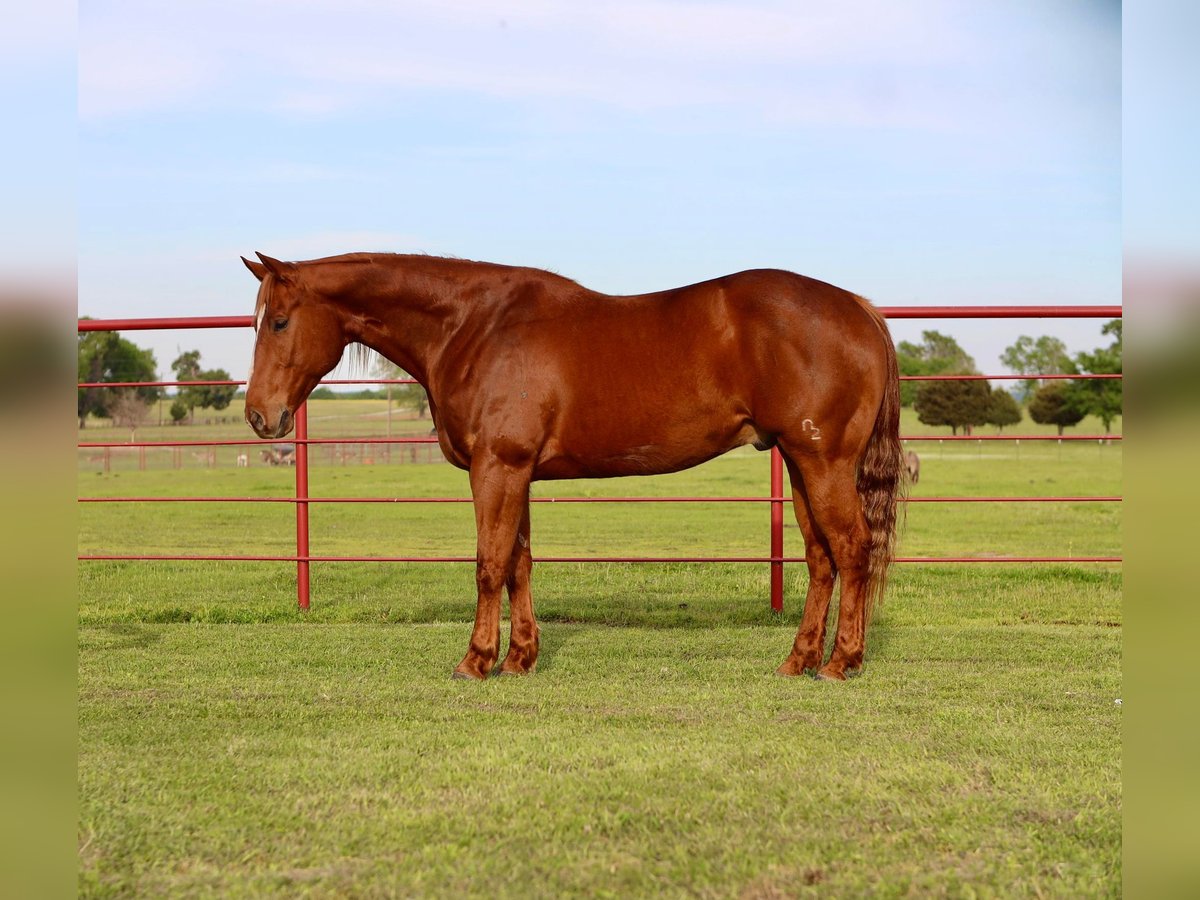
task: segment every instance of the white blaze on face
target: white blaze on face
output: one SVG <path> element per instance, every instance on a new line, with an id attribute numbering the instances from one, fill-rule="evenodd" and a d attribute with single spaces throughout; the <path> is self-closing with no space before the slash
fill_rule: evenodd
<path id="1" fill-rule="evenodd" d="M 266 311 L 266 278 L 264 278 L 258 293 L 256 303 L 254 331 L 255 329 L 255 341 L 249 368 L 247 375 L 247 391 L 253 374 L 254 358 L 256 350 L 258 338 Z"/>

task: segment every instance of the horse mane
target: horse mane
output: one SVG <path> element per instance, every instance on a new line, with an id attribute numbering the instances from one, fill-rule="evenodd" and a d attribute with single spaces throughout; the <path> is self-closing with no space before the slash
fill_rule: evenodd
<path id="1" fill-rule="evenodd" d="M 335 370 L 347 366 L 346 378 L 355 379 L 366 377 L 378 371 L 380 363 L 386 361 L 384 357 L 376 351 L 366 345 L 356 342 L 350 342 L 346 347 L 341 360 Z"/>
<path id="2" fill-rule="evenodd" d="M 516 272 L 520 271 L 538 275 L 579 286 L 577 281 L 548 269 L 533 267 L 522 267 L 465 258 L 447 254 L 408 253 L 358 251 L 332 256 L 297 262 L 299 266 L 338 264 L 402 263 L 407 260 L 422 264 L 444 264 L 445 268 L 452 270 L 486 269 Z"/>

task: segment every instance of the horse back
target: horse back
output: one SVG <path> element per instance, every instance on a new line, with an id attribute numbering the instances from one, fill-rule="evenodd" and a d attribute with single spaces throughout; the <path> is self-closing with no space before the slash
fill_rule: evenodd
<path id="1" fill-rule="evenodd" d="M 825 371 L 874 368 L 885 347 L 865 300 L 821 281 L 778 270 L 752 270 L 669 291 L 625 297 L 597 296 L 568 303 L 562 315 L 551 315 L 525 330 L 516 344 L 535 347 L 529 358 L 547 361 L 551 372 L 574 390 L 578 402 L 611 412 L 613 406 L 629 407 L 628 398 L 640 397 L 660 415 L 664 406 L 679 408 L 684 415 L 692 403 L 708 403 L 719 394 L 723 402 L 756 405 L 776 386 Z"/>

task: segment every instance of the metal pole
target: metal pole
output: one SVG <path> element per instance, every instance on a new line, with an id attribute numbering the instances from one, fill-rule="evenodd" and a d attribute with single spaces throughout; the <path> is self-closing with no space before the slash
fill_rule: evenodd
<path id="1" fill-rule="evenodd" d="M 296 496 L 297 548 L 297 587 L 298 605 L 301 610 L 308 611 L 310 603 L 309 541 L 308 466 L 308 436 L 307 403 L 301 403 L 296 412 Z"/>
<path id="2" fill-rule="evenodd" d="M 771 606 L 773 611 L 782 613 L 783 605 L 783 502 L 783 462 L 779 449 L 774 447 L 771 451 L 770 491 L 771 501 L 771 550 L 770 577 Z"/>

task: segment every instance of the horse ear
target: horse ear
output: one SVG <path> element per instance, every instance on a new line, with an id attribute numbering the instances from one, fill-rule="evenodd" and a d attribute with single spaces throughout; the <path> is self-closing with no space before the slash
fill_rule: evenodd
<path id="1" fill-rule="evenodd" d="M 267 273 L 266 267 L 260 263 L 250 261 L 244 257 L 241 257 L 242 261 L 255 277 L 261 282 Z"/>
<path id="2" fill-rule="evenodd" d="M 256 251 L 256 254 L 261 261 L 266 270 L 275 276 L 277 280 L 284 281 L 289 280 L 289 275 L 295 268 L 294 264 L 283 262 L 265 255 Z"/>

